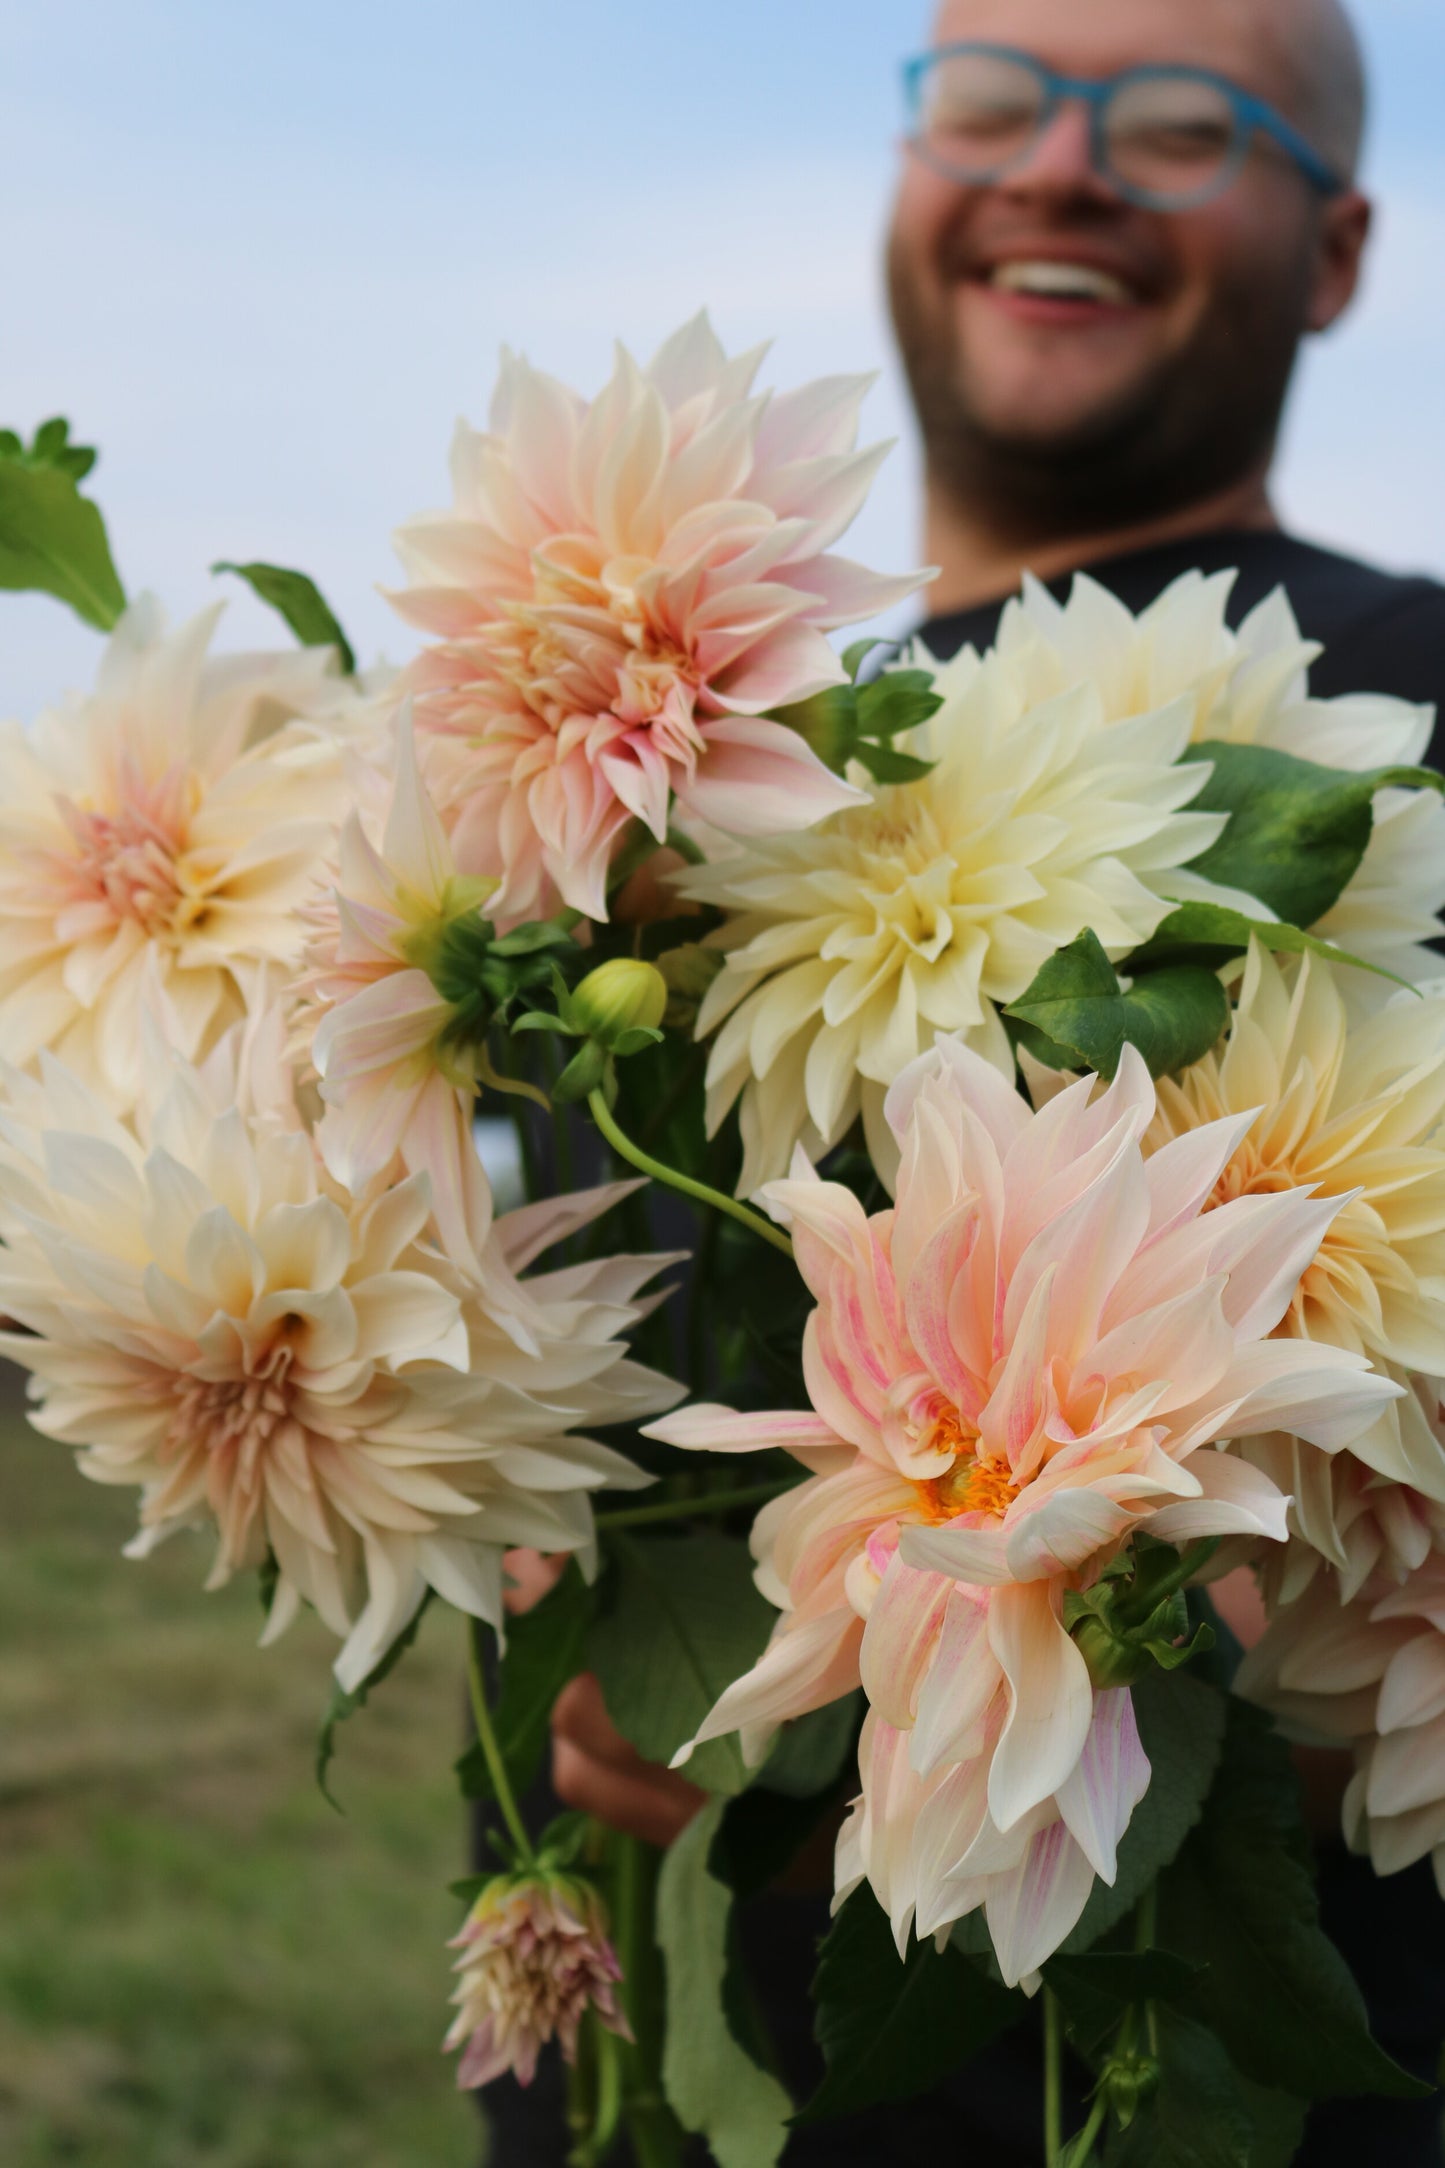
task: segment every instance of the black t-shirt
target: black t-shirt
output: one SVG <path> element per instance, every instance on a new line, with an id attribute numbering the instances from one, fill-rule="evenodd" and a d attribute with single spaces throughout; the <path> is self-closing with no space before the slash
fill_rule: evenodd
<path id="1" fill-rule="evenodd" d="M 1094 562 L 1083 568 L 1136 614 L 1187 570 L 1239 570 L 1227 613 L 1233 625 L 1282 584 L 1305 637 L 1325 646 L 1309 677 L 1313 695 L 1376 692 L 1445 708 L 1445 587 L 1425 578 L 1398 578 L 1279 533 L 1228 531 Z M 890 2161 L 943 2157 L 987 2168 L 1033 2168 L 1041 2159 L 1042 2062 L 1036 2026 L 1029 2022 L 995 2043 L 984 2059 L 926 2095 L 794 2134 L 781 2168 L 881 2168 Z M 1445 2034 L 1445 1908 L 1436 1892 L 1428 1861 L 1383 1881 L 1335 1844 L 1320 1855 L 1324 1925 L 1345 1952 L 1366 1994 L 1376 2032 L 1401 2062 L 1431 2079 Z M 768 1894 L 743 1907 L 742 1937 L 765 2018 L 791 2088 L 802 2099 L 822 2073 L 809 2035 L 807 1992 L 818 1942 L 828 1925 L 826 1901 Z M 1440 2111 L 1435 2102 L 1333 2101 L 1312 2113 L 1297 2168 L 1441 2168 Z M 530 2096 L 505 2079 L 481 2096 L 493 2127 L 489 2168 L 561 2168 L 567 2153 L 563 2075 L 554 2050 L 544 2059 Z M 919 630 L 939 658 L 993 644 L 1005 599 L 930 620 Z M 545 1783 L 527 1806 L 538 1827 L 558 1808 Z M 1438 725 L 1428 758 L 1445 767 L 1445 733 Z M 700 2145 L 689 2149 L 688 2168 L 701 2168 L 708 2156 Z M 632 2153 L 623 2143 L 608 2168 L 624 2168 Z M 1062 600 L 1071 575 L 1049 584 Z"/>
<path id="2" fill-rule="evenodd" d="M 1227 614 L 1233 626 L 1278 587 L 1284 587 L 1304 637 L 1324 647 L 1309 673 L 1311 694 L 1326 698 L 1348 693 L 1379 693 L 1437 706 L 1437 726 L 1429 757 L 1432 766 L 1445 767 L 1445 586 L 1423 576 L 1395 576 L 1279 532 L 1225 530 L 1152 549 L 1133 551 L 1086 564 L 1082 569 L 1137 614 L 1186 571 L 1238 571 Z M 949 658 L 969 643 L 981 649 L 993 644 L 1006 598 L 933 618 L 919 629 L 933 654 Z M 1061 601 L 1072 583 L 1072 573 L 1046 584 Z"/>

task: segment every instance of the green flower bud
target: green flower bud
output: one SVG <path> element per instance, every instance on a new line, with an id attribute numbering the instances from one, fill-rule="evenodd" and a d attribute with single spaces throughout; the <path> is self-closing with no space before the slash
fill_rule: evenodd
<path id="1" fill-rule="evenodd" d="M 631 1031 L 656 1032 L 662 1024 L 668 1001 L 668 986 L 661 972 L 651 962 L 623 957 L 608 960 L 587 974 L 570 996 L 570 1022 L 578 1032 L 609 1051 L 622 1051 L 620 1043 Z"/>
<path id="2" fill-rule="evenodd" d="M 1088 1614 L 1073 1628 L 1073 1637 L 1086 1664 L 1092 1684 L 1099 1691 L 1131 1686 L 1153 1668 L 1154 1657 L 1138 1640 L 1115 1633 L 1103 1617 Z"/>
<path id="3" fill-rule="evenodd" d="M 1100 2080 L 1100 2090 L 1107 2099 L 1121 2129 L 1128 2130 L 1138 2110 L 1157 2090 L 1161 2075 L 1159 2063 L 1151 2056 L 1129 2052 L 1113 2056 L 1106 2065 Z"/>

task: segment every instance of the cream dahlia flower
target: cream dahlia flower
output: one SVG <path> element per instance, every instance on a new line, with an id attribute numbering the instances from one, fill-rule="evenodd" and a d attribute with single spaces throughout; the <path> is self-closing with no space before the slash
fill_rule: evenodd
<path id="1" fill-rule="evenodd" d="M 303 933 L 297 915 L 334 833 L 343 736 L 354 702 L 333 674 L 331 650 L 218 658 L 207 653 L 219 611 L 213 608 L 170 634 L 158 605 L 147 597 L 129 608 L 109 640 L 92 694 L 40 716 L 33 726 L 0 724 L 0 1057 L 26 1068 L 48 1047 L 124 1113 L 143 1088 L 143 1056 L 137 1020 L 144 1006 L 163 1019 L 169 1039 L 188 1059 L 200 1058 L 243 1011 L 258 968 L 295 962 Z"/>
<path id="2" fill-rule="evenodd" d="M 1185 868 L 1221 834 L 1224 817 L 1187 811 L 1210 771 L 1177 762 L 1189 743 L 1191 708 L 1181 700 L 1123 723 L 1110 721 L 1097 690 L 1085 683 L 1035 701 L 1000 663 L 968 654 L 936 673 L 944 707 L 908 741 L 909 750 L 937 762 L 923 781 L 871 789 L 867 802 L 804 834 L 772 838 L 679 877 L 680 892 L 729 914 L 710 942 L 727 955 L 698 1015 L 698 1036 L 717 1032 L 707 1070 L 709 1129 L 714 1132 L 738 1099 L 745 1152 L 740 1195 L 783 1172 L 798 1141 L 815 1158 L 839 1141 L 861 1111 L 873 1159 L 887 1180 L 896 1158 L 881 1110 L 888 1086 L 941 1032 L 958 1033 L 1012 1078 L 1014 1057 L 998 1010 L 1024 992 L 1044 962 L 1088 926 L 1115 958 L 1147 940 L 1170 909 L 1163 894 L 1195 892 Z"/>
<path id="3" fill-rule="evenodd" d="M 1285 1423 L 1326 1449 L 1349 1443 L 1394 1389 L 1346 1351 L 1270 1337 L 1338 1206 L 1291 1190 L 1203 1210 L 1250 1117 L 1201 1127 L 1146 1161 L 1140 1147 L 1156 1098 L 1142 1059 L 1127 1048 L 1114 1083 L 1096 1099 L 1085 1079 L 1035 1115 L 987 1062 L 958 1042 L 943 1041 L 896 1083 L 887 1108 L 902 1150 L 896 1209 L 868 1219 L 849 1190 L 801 1174 L 764 1192 L 772 1211 L 793 1226 L 799 1266 L 817 1302 L 803 1339 L 810 1412 L 745 1415 L 699 1406 L 650 1428 L 671 1444 L 736 1452 L 783 1446 L 809 1469 L 809 1479 L 764 1509 L 753 1532 L 759 1585 L 782 1612 L 764 1656 L 718 1700 L 698 1739 L 741 1728 L 745 1753 L 759 1757 L 774 1726 L 862 1684 L 871 1707 L 861 1755 L 862 1797 L 839 1844 L 839 1891 L 866 1874 L 903 1944 L 983 1906 L 1005 1979 L 1030 1977 L 1076 1922 L 1096 1875 L 1113 1880 L 1117 1844 L 1148 1778 L 1126 1690 L 1098 1691 L 1062 1617 L 1066 1593 L 1090 1587 L 1140 1530 L 1171 1544 L 1231 1533 L 1282 1540 L 1287 1501 L 1267 1478 L 1218 1444 Z"/>
<path id="4" fill-rule="evenodd" d="M 1097 687 L 1109 718 L 1122 720 L 1182 697 L 1192 704 L 1191 738 L 1264 746 L 1349 772 L 1420 763 L 1430 745 L 1435 711 L 1384 695 L 1354 694 L 1327 700 L 1309 697 L 1308 671 L 1323 649 L 1302 637 L 1284 590 L 1277 589 L 1231 630 L 1225 614 L 1236 573 L 1180 576 L 1137 617 L 1099 584 L 1080 573 L 1062 605 L 1030 577 L 1001 620 L 996 652 L 1036 700 L 1085 681 Z M 1439 937 L 1445 900 L 1445 807 L 1436 793 L 1392 788 L 1375 794 L 1373 837 L 1355 877 L 1317 929 L 1323 938 L 1413 983 L 1439 968 L 1426 945 Z M 1380 980 L 1352 973 L 1348 990 L 1364 1006 L 1379 1005 Z"/>
<path id="5" fill-rule="evenodd" d="M 1417 996 L 1403 992 L 1369 1020 L 1349 1024 L 1334 967 L 1315 957 L 1280 961 L 1255 944 L 1244 965 L 1231 1029 L 1220 1049 L 1160 1086 L 1151 1144 L 1188 1136 L 1202 1124 L 1262 1109 L 1217 1179 L 1214 1200 L 1262 1199 L 1296 1186 L 1334 1204 L 1334 1217 L 1277 1326 L 1277 1333 L 1350 1350 L 1401 1381 L 1411 1372 L 1445 1374 L 1445 985 Z M 1351 1449 L 1359 1462 L 1387 1483 L 1404 1484 L 1445 1505 L 1445 1450 L 1421 1396 L 1413 1391 L 1391 1401 Z M 1296 1484 L 1295 1533 L 1309 1529 L 1333 1563 L 1343 1565 L 1345 1532 L 1326 1518 L 1326 1500 L 1343 1478 L 1320 1475 Z"/>
<path id="6" fill-rule="evenodd" d="M 858 511 L 887 446 L 855 450 L 858 413 L 869 379 L 833 377 L 780 397 L 751 392 L 763 350 L 728 359 L 703 315 L 669 338 L 645 370 L 621 349 L 611 381 L 591 403 L 506 352 L 486 434 L 459 427 L 453 451 L 454 508 L 409 521 L 396 539 L 411 585 L 392 599 L 409 620 L 440 639 L 409 671 L 420 726 L 435 737 L 425 759 L 464 870 L 501 881 L 495 909 L 503 926 L 553 912 L 557 899 L 596 920 L 607 917 L 607 870 L 632 819 L 663 840 L 673 799 L 691 817 L 738 835 L 804 827 L 855 797 L 771 711 L 844 680 L 825 632 L 877 614 L 917 588 L 920 576 L 887 580 L 829 552 Z"/>
<path id="7" fill-rule="evenodd" d="M 453 2001 L 460 2007 L 444 2044 L 447 2051 L 464 2045 L 457 2081 L 461 2089 L 479 2088 L 508 2071 L 524 2086 L 532 2084 L 540 2050 L 555 2037 L 567 2062 L 575 2064 L 580 2023 L 590 2010 L 606 2029 L 629 2041 L 634 2037 L 615 1995 L 622 1976 L 600 1900 L 590 1886 L 574 1877 L 557 1874 L 523 1873 L 497 1877 L 481 1891 L 452 1947 L 459 1949 L 459 1982 Z"/>
<path id="8" fill-rule="evenodd" d="M 1356 1767 L 1342 1806 L 1345 1837 L 1352 1850 L 1369 1855 L 1378 1874 L 1389 1875 L 1430 1854 L 1440 1894 L 1445 1895 L 1445 1556 L 1438 1550 L 1400 1587 L 1371 1585 L 1345 1605 L 1327 1577 L 1317 1579 L 1300 1599 L 1282 1608 L 1239 1668 L 1236 1689 L 1264 1705 L 1300 1738 L 1349 1744 L 1354 1750 Z"/>
<path id="9" fill-rule="evenodd" d="M 8 1071 L 0 1107 L 0 1309 L 23 1328 L 0 1337 L 2 1351 L 31 1372 L 35 1428 L 79 1450 L 84 1474 L 142 1492 L 136 1556 L 188 1526 L 215 1531 L 211 1587 L 272 1559 L 278 1572 L 267 1641 L 308 1601 L 344 1643 L 335 1671 L 347 1689 L 367 1676 L 431 1589 L 469 1613 L 499 1624 L 504 1547 L 583 1550 L 592 1542 L 590 1490 L 645 1481 L 623 1456 L 584 1435 L 587 1426 L 654 1412 L 676 1397 L 665 1381 L 630 1364 L 617 1334 L 642 1313 L 633 1300 L 656 1261 L 625 1257 L 520 1281 L 530 1255 L 594 1217 L 611 1195 L 560 1199 L 496 1222 L 481 1284 L 420 1243 L 430 1210 L 425 1176 L 352 1194 L 330 1176 L 293 1110 L 274 1016 L 242 1047 L 233 1033 L 201 1071 L 174 1058 L 168 1090 L 140 1125 L 122 1123 L 68 1071 L 47 1055 L 39 1082 Z"/>
<path id="10" fill-rule="evenodd" d="M 459 1032 L 456 1006 L 439 993 L 427 966 L 436 966 L 445 936 L 460 923 L 476 920 L 494 884 L 458 875 L 446 835 L 418 771 L 410 723 L 404 716 L 396 731 L 393 778 L 380 848 L 371 844 L 360 811 L 350 813 L 341 833 L 339 875 L 335 890 L 314 905 L 295 1028 L 316 1070 L 326 1111 L 316 1133 L 327 1167 L 346 1188 L 359 1192 L 398 1161 L 407 1174 L 426 1173 L 441 1240 L 466 1265 L 476 1263 L 474 1192 L 483 1180 L 472 1136 L 477 1058 Z"/>

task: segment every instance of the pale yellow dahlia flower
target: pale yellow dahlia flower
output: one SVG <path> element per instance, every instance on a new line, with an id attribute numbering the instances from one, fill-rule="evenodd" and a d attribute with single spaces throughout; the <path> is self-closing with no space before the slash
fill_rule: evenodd
<path id="1" fill-rule="evenodd" d="M 921 781 L 871 789 L 868 802 L 802 834 L 776 837 L 678 877 L 681 893 L 729 914 L 711 943 L 727 955 L 698 1015 L 698 1036 L 716 1033 L 707 1072 L 709 1130 L 741 1099 L 744 1195 L 785 1172 L 798 1141 L 815 1157 L 838 1142 L 861 1111 L 874 1160 L 889 1172 L 897 1157 L 881 1113 L 888 1085 L 942 1032 L 957 1034 L 1011 1078 L 1014 1061 L 999 1009 L 1023 993 L 1046 960 L 1088 926 L 1116 958 L 1149 938 L 1169 909 L 1163 895 L 1199 892 L 1184 869 L 1220 835 L 1223 817 L 1187 811 L 1210 771 L 1177 762 L 1190 741 L 1191 707 L 1182 700 L 1124 722 L 1110 722 L 1098 692 L 1088 683 L 1033 701 L 1002 663 L 968 654 L 937 672 L 943 708 L 908 740 L 908 749 L 937 763 Z"/>
<path id="2" fill-rule="evenodd" d="M 624 1257 L 519 1280 L 532 1255 L 596 1216 L 608 1193 L 555 1200 L 499 1221 L 489 1231 L 486 1284 L 466 1278 L 420 1241 L 430 1212 L 426 1177 L 350 1193 L 330 1176 L 291 1103 L 278 1018 L 266 1018 L 244 1048 L 232 1033 L 201 1070 L 171 1056 L 169 1086 L 147 1119 L 126 1124 L 48 1055 L 39 1082 L 9 1070 L 0 1103 L 0 1308 L 22 1329 L 0 1336 L 2 1351 L 31 1372 L 35 1428 L 79 1450 L 84 1474 L 142 1492 L 135 1556 L 192 1526 L 215 1534 L 210 1587 L 272 1559 L 277 1575 L 266 1640 L 288 1625 L 304 1599 L 344 1641 L 335 1674 L 347 1689 L 365 1679 L 432 1589 L 463 1610 L 500 1625 L 503 1548 L 585 1551 L 592 1541 L 591 1490 L 646 1480 L 585 1428 L 658 1411 L 677 1397 L 665 1380 L 630 1363 L 619 1334 L 642 1314 L 634 1298 L 657 1261 Z"/>
<path id="3" fill-rule="evenodd" d="M 130 607 L 109 640 L 92 693 L 40 716 L 33 726 L 0 724 L 0 1057 L 25 1068 L 49 1048 L 122 1112 L 134 1104 L 144 1082 L 139 1015 L 148 1008 L 181 1054 L 197 1060 L 245 1009 L 258 969 L 295 962 L 303 934 L 297 914 L 334 835 L 350 696 L 335 675 L 330 649 L 227 658 L 207 655 L 218 612 L 211 609 L 170 634 L 159 607 L 147 597 Z"/>
<path id="4" fill-rule="evenodd" d="M 1388 696 L 1362 693 L 1322 700 L 1309 696 L 1307 671 L 1324 650 L 1303 638 L 1283 588 L 1277 589 L 1231 630 L 1225 614 L 1236 573 L 1182 575 L 1138 616 L 1083 573 L 1062 605 L 1030 577 L 1001 620 L 996 652 L 1035 701 L 1084 681 L 1096 686 L 1109 718 L 1122 720 L 1182 697 L 1192 704 L 1191 739 L 1258 745 L 1352 772 L 1420 763 L 1430 744 L 1435 711 Z M 1364 859 L 1344 894 L 1316 928 L 1322 937 L 1413 983 L 1439 967 L 1425 945 L 1439 936 L 1445 900 L 1445 807 L 1436 793 L 1393 788 L 1375 794 L 1374 831 Z M 1378 1006 L 1383 981 L 1352 973 L 1346 988 L 1356 1005 Z"/>
<path id="5" fill-rule="evenodd" d="M 1175 1078 L 1160 1081 L 1151 1148 L 1225 1117 L 1262 1109 L 1215 1185 L 1215 1200 L 1265 1199 L 1294 1187 L 1341 1205 L 1276 1331 L 1367 1356 L 1375 1369 L 1404 1383 L 1408 1373 L 1445 1375 L 1445 987 L 1398 996 L 1371 1018 L 1350 1025 L 1334 967 L 1317 958 L 1279 961 L 1256 944 L 1244 963 L 1231 1030 L 1220 1048 Z M 1413 1391 L 1389 1403 L 1351 1450 L 1356 1463 L 1388 1484 L 1407 1485 L 1438 1505 L 1445 1504 L 1445 1451 L 1425 1401 Z M 1347 1562 L 1349 1524 L 1359 1518 L 1358 1482 L 1345 1460 L 1338 1471 L 1306 1477 L 1295 1467 L 1293 1529 L 1340 1568 Z M 1276 1443 L 1260 1461 L 1283 1483 L 1289 1475 Z"/>

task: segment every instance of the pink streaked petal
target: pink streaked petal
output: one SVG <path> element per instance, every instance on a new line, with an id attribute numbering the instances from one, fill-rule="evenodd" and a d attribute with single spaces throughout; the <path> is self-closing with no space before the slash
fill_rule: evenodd
<path id="1" fill-rule="evenodd" d="M 860 1657 L 860 1676 L 868 1700 L 885 1722 L 905 1730 L 913 1723 L 920 1690 L 940 1635 L 954 1584 L 944 1577 L 914 1571 L 896 1553 L 888 1564 L 868 1616 Z"/>
<path id="2" fill-rule="evenodd" d="M 700 1727 L 696 1737 L 674 1757 L 673 1767 L 683 1766 L 696 1746 L 746 1726 L 750 1730 L 769 1728 L 827 1704 L 856 1688 L 863 1626 L 851 1609 L 838 1609 L 810 1619 L 780 1623 L 758 1663 L 725 1690 Z"/>
<path id="3" fill-rule="evenodd" d="M 1207 1446 L 1188 1455 L 1183 1465 L 1200 1483 L 1201 1497 L 1166 1505 L 1148 1519 L 1148 1533 L 1166 1542 L 1185 1545 L 1210 1537 L 1236 1534 L 1260 1536 L 1279 1543 L 1287 1540 L 1289 1500 L 1265 1474 L 1249 1464 Z"/>
<path id="4" fill-rule="evenodd" d="M 843 682 L 844 674 L 837 654 L 820 631 L 796 617 L 782 624 L 763 641 L 750 647 L 723 675 L 708 680 L 709 697 L 722 709 L 734 715 L 762 716 L 769 711 L 795 703 Z M 799 609 L 805 607 L 804 597 L 797 597 Z"/>
<path id="5" fill-rule="evenodd" d="M 1112 1500 L 1098 1488 L 1087 1487 L 1043 1493 L 1036 1505 L 1029 1489 L 1011 1510 L 1006 1526 L 1005 1555 L 1010 1576 L 1014 1581 L 1034 1583 L 1073 1573 L 1103 1549 L 1116 1543 L 1138 1518 L 1138 1513 Z"/>
<path id="6" fill-rule="evenodd" d="M 928 1775 L 943 1762 L 956 1760 L 977 1751 L 975 1740 L 992 1700 L 1003 1684 L 1003 1676 L 987 1639 L 987 1596 L 980 1590 L 955 1582 L 945 1613 L 933 1661 L 918 1696 L 917 1712 L 910 1739 L 910 1759 L 917 1774 Z"/>
<path id="7" fill-rule="evenodd" d="M 1084 1658 L 1054 1612 L 1052 1589 L 1042 1581 L 1020 1587 L 1006 1586 L 994 1590 L 989 1605 L 989 1641 L 1009 1683 L 1013 1704 L 989 1772 L 989 1810 L 999 1829 L 1005 1832 L 1059 1789 L 1073 1769 L 1083 1749 L 1092 1719 L 1093 1692 Z"/>
<path id="8" fill-rule="evenodd" d="M 1095 1878 L 1089 1861 L 1062 1821 L 1056 1819 L 1034 1835 L 1022 1863 L 992 1882 L 985 1913 L 1004 1984 L 1014 1987 L 1034 1973 L 1060 1946 L 1081 1916 Z"/>
<path id="9" fill-rule="evenodd" d="M 906 1562 L 920 1571 L 931 1571 L 978 1588 L 1000 1588 L 1012 1580 L 1006 1556 L 1006 1536 L 1002 1522 L 991 1521 L 968 1528 L 957 1523 L 936 1527 L 905 1526 L 900 1533 L 899 1550 Z"/>
<path id="10" fill-rule="evenodd" d="M 823 1418 L 810 1410 L 740 1413 L 719 1405 L 700 1403 L 679 1409 L 659 1422 L 643 1427 L 643 1435 L 684 1450 L 748 1453 L 782 1449 L 800 1457 L 820 1453 L 834 1454 L 843 1448 L 843 1442 Z"/>
<path id="11" fill-rule="evenodd" d="M 1117 1872 L 1117 1847 L 1150 1780 L 1151 1768 L 1140 1741 L 1129 1691 L 1120 1687 L 1097 1695 L 1089 1735 L 1078 1763 L 1057 1793 L 1057 1806 L 1068 1828 L 1098 1876 L 1112 1886 Z"/>
<path id="12" fill-rule="evenodd" d="M 830 771 L 796 731 L 767 718 L 738 715 L 710 719 L 705 728 L 706 750 L 693 777 L 675 777 L 678 803 L 693 816 L 732 835 L 791 833 L 805 828 L 863 801 L 865 795 Z"/>
<path id="13" fill-rule="evenodd" d="M 792 585 L 810 598 L 809 622 L 828 630 L 881 616 L 905 602 L 934 576 L 931 568 L 896 576 L 879 575 L 850 560 L 829 555 L 808 558 L 794 566 L 781 566 L 772 577 Z"/>
<path id="14" fill-rule="evenodd" d="M 1052 1406 L 1050 1393 L 1051 1311 L 1060 1268 L 1051 1264 L 1032 1287 L 1023 1315 L 1017 1320 L 1005 1365 L 979 1418 L 980 1436 L 992 1457 L 1005 1460 L 1017 1478 L 1032 1476 L 1043 1440 L 1044 1425 Z"/>

